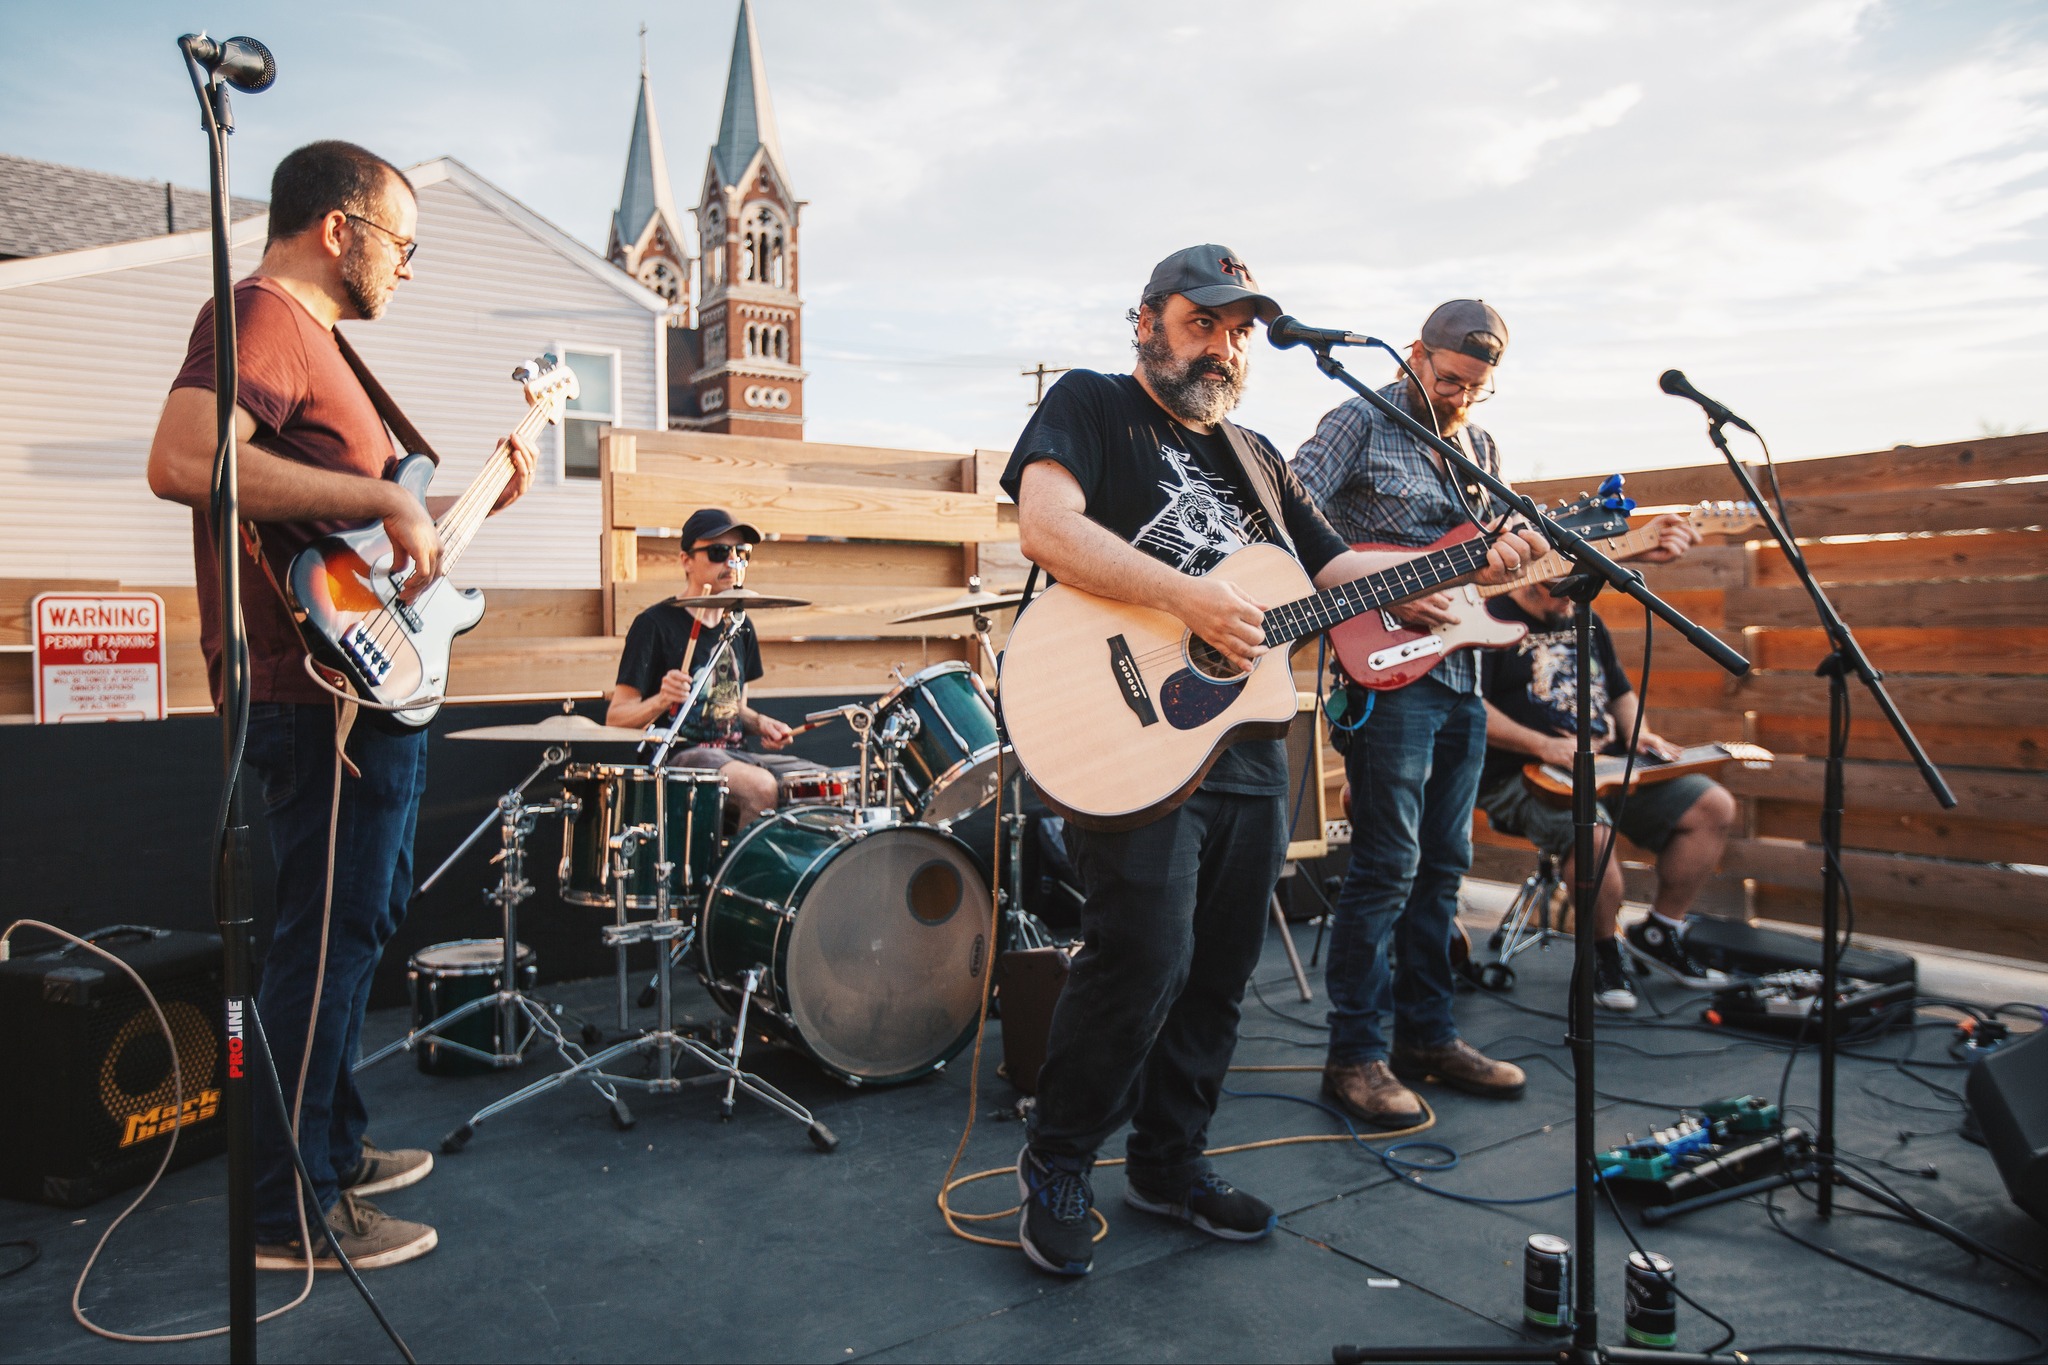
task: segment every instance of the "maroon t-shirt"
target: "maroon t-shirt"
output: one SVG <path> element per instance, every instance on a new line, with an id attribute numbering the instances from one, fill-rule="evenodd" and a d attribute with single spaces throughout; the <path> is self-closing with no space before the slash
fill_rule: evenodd
<path id="1" fill-rule="evenodd" d="M 394 447 L 375 406 L 342 355 L 333 334 L 277 283 L 256 275 L 235 285 L 239 370 L 238 403 L 257 423 L 253 443 L 274 455 L 324 469 L 374 478 L 386 477 L 397 462 Z M 346 526 L 335 522 L 266 522 L 256 528 L 275 581 L 242 552 L 241 601 L 247 631 L 254 701 L 324 703 L 330 699 L 306 674 L 302 660 L 306 652 L 279 593 L 294 555 L 317 538 Z M 219 572 L 210 515 L 193 511 L 196 573 L 202 644 L 216 706 L 222 697 L 221 634 L 218 608 Z M 196 320 L 184 364 L 171 387 L 214 390 L 213 304 L 209 299 Z"/>

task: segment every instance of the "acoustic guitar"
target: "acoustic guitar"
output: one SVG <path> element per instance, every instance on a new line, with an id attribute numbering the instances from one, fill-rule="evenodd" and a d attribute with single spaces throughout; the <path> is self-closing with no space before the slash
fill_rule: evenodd
<path id="1" fill-rule="evenodd" d="M 412 570 L 392 575 L 393 549 L 380 521 L 321 538 L 294 557 L 285 580 L 294 619 L 313 659 L 346 678 L 358 695 L 377 703 L 399 724 L 417 728 L 431 722 L 445 696 L 453 640 L 479 623 L 486 608 L 481 590 L 456 588 L 447 578 L 514 474 L 511 436 L 499 443 L 472 483 L 436 523 L 443 547 L 442 574 L 410 603 L 400 595 Z M 544 425 L 559 423 L 564 404 L 578 394 L 575 374 L 552 355 L 544 355 L 513 370 L 529 406 L 512 433 L 531 442 Z M 436 468 L 430 456 L 412 452 L 398 462 L 390 477 L 423 503 Z"/>
<path id="2" fill-rule="evenodd" d="M 1020 613 L 1002 656 L 999 699 L 1014 752 L 1050 807 L 1085 827 L 1131 828 L 1172 810 L 1194 791 L 1226 745 L 1244 738 L 1284 736 L 1298 709 L 1287 645 L 1386 604 L 1464 580 L 1484 567 L 1489 540 L 1471 525 L 1430 550 L 1385 552 L 1373 558 L 1384 566 L 1362 579 L 1317 592 L 1294 556 L 1272 545 L 1254 544 L 1232 554 L 1210 571 L 1264 604 L 1266 653 L 1247 674 L 1165 612 L 1102 598 L 1063 583 L 1051 586 Z"/>
<path id="3" fill-rule="evenodd" d="M 1676 758 L 1666 759 L 1646 753 L 1637 754 L 1632 782 L 1637 785 L 1661 782 L 1692 773 L 1713 773 L 1732 762 L 1754 769 L 1770 767 L 1775 754 L 1759 746 L 1742 741 L 1693 746 L 1682 749 Z M 1529 791 L 1547 805 L 1569 807 L 1572 797 L 1572 774 L 1568 769 L 1533 761 L 1523 767 L 1522 778 Z M 1594 759 L 1596 795 L 1603 799 L 1620 788 L 1628 763 L 1625 755 L 1599 755 Z"/>
<path id="4" fill-rule="evenodd" d="M 1511 647 L 1527 635 L 1527 626 L 1494 618 L 1485 608 L 1485 599 L 1510 593 L 1517 587 L 1558 577 L 1571 572 L 1571 560 L 1556 550 L 1526 567 L 1507 583 L 1482 586 L 1467 584 L 1452 590 L 1451 622 L 1427 629 L 1406 626 L 1387 611 L 1370 612 L 1331 630 L 1331 646 L 1348 677 L 1371 690 L 1389 690 L 1408 685 L 1433 669 L 1441 660 L 1461 649 Z M 1656 547 L 1659 535 L 1648 525 L 1629 531 L 1625 510 L 1609 508 L 1598 498 L 1588 498 L 1552 514 L 1611 558 L 1621 561 Z M 1699 534 L 1738 534 L 1762 524 L 1751 503 L 1701 504 L 1685 513 L 1688 522 Z M 1386 550 L 1385 545 L 1361 544 L 1352 548 L 1369 551 Z"/>

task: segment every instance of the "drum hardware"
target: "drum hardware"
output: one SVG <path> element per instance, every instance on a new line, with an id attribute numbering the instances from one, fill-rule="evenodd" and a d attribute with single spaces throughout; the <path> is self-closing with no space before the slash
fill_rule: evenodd
<path id="1" fill-rule="evenodd" d="M 968 582 L 969 592 L 949 603 L 908 613 L 892 619 L 893 624 L 908 624 L 971 615 L 971 625 L 982 654 L 992 672 L 996 666 L 996 655 L 989 638 L 992 627 L 991 612 L 1017 607 L 1024 599 L 1024 593 L 991 593 L 982 590 L 982 580 L 979 575 L 971 575 Z"/>
<path id="2" fill-rule="evenodd" d="M 608 1092 L 614 1124 L 628 1130 L 637 1122 L 615 1090 L 632 1085 L 652 1092 L 670 1093 L 723 1076 L 727 1082 L 727 1110 L 739 1089 L 805 1126 L 814 1146 L 829 1153 L 838 1139 L 804 1107 L 740 1065 L 746 1035 L 736 1030 L 729 1051 L 718 1049 L 698 1037 L 675 1029 L 671 952 L 657 952 L 657 1026 L 582 1059 L 565 1071 L 552 1073 L 482 1109 L 443 1140 L 443 1151 L 460 1151 L 482 1121 L 571 1082 L 585 1080 Z M 605 930 L 606 942 L 618 950 L 622 964 L 627 945 L 641 941 L 667 944 L 689 941 L 696 925 L 676 919 L 671 884 L 675 870 L 669 846 L 668 782 L 654 782 L 654 820 L 623 827 L 607 836 L 616 922 Z M 628 921 L 628 885 L 642 844 L 653 845 L 655 918 L 651 921 Z M 654 1075 L 626 1076 L 605 1070 L 616 1058 L 653 1053 Z M 700 1062 L 711 1074 L 681 1080 L 674 1073 L 679 1055 Z M 626 1014 L 626 976 L 622 968 L 619 978 L 621 1016 Z M 758 976 L 747 988 L 749 996 L 759 983 Z"/>
<path id="3" fill-rule="evenodd" d="M 979 674 L 963 662 L 951 661 L 930 666 L 906 678 L 897 670 L 898 685 L 874 704 L 873 745 L 863 747 L 864 767 L 870 748 L 878 752 L 886 802 L 900 807 L 915 822 L 947 826 L 987 804 L 1015 766 L 1014 758 L 1000 737 L 994 702 Z M 877 791 L 871 783 L 865 789 L 871 803 Z"/>
<path id="4" fill-rule="evenodd" d="M 675 604 L 686 607 L 733 611 L 737 614 L 752 609 L 802 608 L 812 605 L 811 600 L 759 592 L 750 588 L 739 586 L 711 594 L 671 599 Z"/>

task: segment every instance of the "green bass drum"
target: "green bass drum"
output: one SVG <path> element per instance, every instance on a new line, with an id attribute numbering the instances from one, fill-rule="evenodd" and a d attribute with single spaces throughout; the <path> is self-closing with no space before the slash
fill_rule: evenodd
<path id="1" fill-rule="evenodd" d="M 990 962 L 991 892 L 962 842 L 930 825 L 863 824 L 854 813 L 828 808 L 796 808 L 758 820 L 736 840 L 707 894 L 698 931 L 701 971 L 708 989 L 727 1011 L 737 1013 L 746 970 L 766 969 L 748 1017 L 802 1049 L 831 1074 L 851 1084 L 885 1084 L 910 1080 L 940 1068 L 972 1040 Z"/>

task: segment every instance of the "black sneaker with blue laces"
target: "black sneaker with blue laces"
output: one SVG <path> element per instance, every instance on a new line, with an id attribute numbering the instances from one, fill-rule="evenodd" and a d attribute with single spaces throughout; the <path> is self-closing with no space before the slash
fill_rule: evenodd
<path id="1" fill-rule="evenodd" d="M 1027 1257 L 1038 1267 L 1055 1275 L 1082 1276 L 1091 1272 L 1095 1223 L 1092 1213 L 1094 1202 L 1089 1173 L 1093 1160 L 1039 1155 L 1027 1145 L 1021 1152 L 1017 1165 L 1020 1202 L 1019 1241 Z"/>
<path id="2" fill-rule="evenodd" d="M 1675 927 L 1653 914 L 1627 928 L 1623 940 L 1624 950 L 1641 965 L 1662 972 L 1676 982 L 1693 989 L 1714 989 L 1729 984 L 1728 975 L 1697 962 L 1685 948 L 1683 926 Z"/>
<path id="3" fill-rule="evenodd" d="M 1212 1171 L 1195 1172 L 1190 1182 L 1176 1191 L 1151 1188 L 1137 1172 L 1129 1172 L 1125 1203 L 1141 1211 L 1186 1222 L 1215 1237 L 1233 1241 L 1254 1241 L 1268 1236 L 1278 1224 L 1274 1208 L 1254 1196 L 1238 1190 Z"/>

